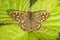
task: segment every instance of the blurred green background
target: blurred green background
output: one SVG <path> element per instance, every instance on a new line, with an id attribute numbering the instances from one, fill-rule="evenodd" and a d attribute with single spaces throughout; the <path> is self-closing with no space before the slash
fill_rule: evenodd
<path id="1" fill-rule="evenodd" d="M 0 40 L 60 40 L 60 0 L 0 0 Z M 30 5 L 31 7 L 31 12 L 33 12 L 43 10 L 50 12 L 50 17 L 46 22 L 42 24 L 42 29 L 38 30 L 40 31 L 34 32 L 28 32 L 24 31 L 19 27 L 17 22 L 12 19 L 11 18 L 8 14 L 7 10 L 8 11 L 13 10 L 24 11 L 28 11 Z M 31 2 L 31 3 L 30 4 L 30 2 Z"/>

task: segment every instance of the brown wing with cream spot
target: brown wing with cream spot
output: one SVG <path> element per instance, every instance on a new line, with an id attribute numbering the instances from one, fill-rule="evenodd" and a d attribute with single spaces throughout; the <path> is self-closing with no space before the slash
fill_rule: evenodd
<path id="1" fill-rule="evenodd" d="M 28 14 L 24 12 L 12 11 L 11 13 L 10 11 L 10 16 L 15 20 L 18 22 L 22 22 L 26 20 L 28 18 L 26 18 Z"/>
<path id="2" fill-rule="evenodd" d="M 42 26 L 42 22 L 46 21 L 46 19 L 51 15 L 47 12 L 38 12 L 34 14 L 33 13 L 32 20 L 32 25 L 31 23 L 32 27 L 33 32 L 34 31 L 39 30 Z"/>
<path id="3" fill-rule="evenodd" d="M 31 29 L 32 31 L 36 31 L 40 29 L 42 25 L 41 22 L 36 22 L 38 21 L 33 18 L 32 21 L 31 25 Z"/>
<path id="4" fill-rule="evenodd" d="M 32 31 L 36 31 L 40 29 L 42 25 L 40 21 L 39 23 L 37 18 L 36 20 L 36 16 L 38 15 L 33 14 L 32 16 L 31 25 L 31 29 Z"/>
<path id="5" fill-rule="evenodd" d="M 10 16 L 15 20 L 20 23 L 19 24 L 19 25 L 23 30 L 28 31 L 30 30 L 30 25 L 29 14 L 25 12 L 24 12 L 12 11 L 11 13 L 10 11 Z"/>
<path id="6" fill-rule="evenodd" d="M 21 28 L 25 31 L 31 31 L 30 20 L 28 19 L 24 21 L 25 22 L 20 23 Z"/>
<path id="7" fill-rule="evenodd" d="M 44 22 L 49 18 L 50 14 L 49 12 L 38 12 L 34 14 L 37 21 L 40 22 Z"/>

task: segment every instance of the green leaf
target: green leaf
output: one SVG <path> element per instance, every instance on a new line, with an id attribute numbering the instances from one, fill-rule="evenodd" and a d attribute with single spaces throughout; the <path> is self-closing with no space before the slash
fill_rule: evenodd
<path id="1" fill-rule="evenodd" d="M 57 40 L 55 39 L 60 38 L 58 35 L 58 34 L 60 31 L 60 1 L 58 0 L 39 0 L 35 1 L 35 3 L 32 1 L 31 0 L 32 4 L 30 4 L 30 0 L 0 0 L 0 40 Z M 7 10 L 8 11 L 12 10 L 25 11 L 27 12 L 29 10 L 29 6 L 32 5 L 31 8 L 31 12 L 40 11 L 44 10 L 50 12 L 50 17 L 47 21 L 42 24 L 42 28 L 39 30 L 35 32 L 27 32 L 23 30 L 19 27 L 17 22 L 16 22 L 12 19 L 11 18 L 8 14 Z"/>
<path id="2" fill-rule="evenodd" d="M 30 7 L 38 1 L 39 0 L 30 0 Z"/>

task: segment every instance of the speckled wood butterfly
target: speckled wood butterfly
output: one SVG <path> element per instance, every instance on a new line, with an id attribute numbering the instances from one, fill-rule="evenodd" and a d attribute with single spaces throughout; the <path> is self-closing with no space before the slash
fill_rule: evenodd
<path id="1" fill-rule="evenodd" d="M 48 12 L 35 12 L 34 14 L 31 12 L 22 12 L 16 11 L 12 11 L 11 13 L 10 11 L 10 16 L 15 20 L 20 23 L 19 24 L 19 25 L 23 30 L 28 31 L 34 31 L 39 30 L 42 26 L 42 22 L 46 21 L 46 20 L 50 15 L 50 13 Z"/>

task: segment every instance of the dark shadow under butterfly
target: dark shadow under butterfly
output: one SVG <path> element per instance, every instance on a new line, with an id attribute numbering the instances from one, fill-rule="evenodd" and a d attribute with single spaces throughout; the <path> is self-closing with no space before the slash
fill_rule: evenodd
<path id="1" fill-rule="evenodd" d="M 16 11 L 12 11 L 11 13 L 10 11 L 10 16 L 15 20 L 20 23 L 19 24 L 19 25 L 23 30 L 28 31 L 34 31 L 39 30 L 42 26 L 42 24 L 45 20 L 46 22 L 46 20 L 50 15 L 50 13 L 48 12 L 34 12 L 36 13 L 28 12 L 22 12 Z"/>

